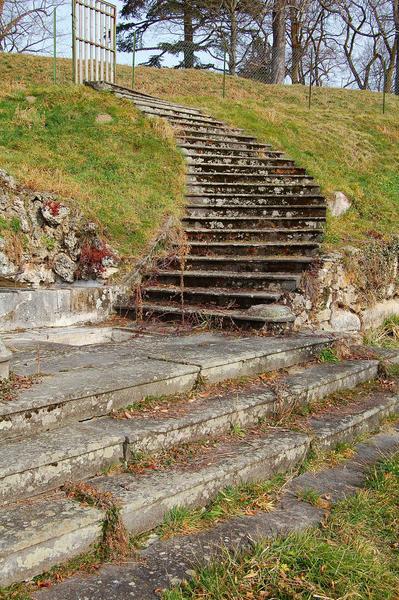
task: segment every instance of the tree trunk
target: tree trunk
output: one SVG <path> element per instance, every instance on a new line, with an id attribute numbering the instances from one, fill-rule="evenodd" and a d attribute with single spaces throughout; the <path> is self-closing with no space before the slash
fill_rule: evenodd
<path id="1" fill-rule="evenodd" d="M 284 82 L 285 76 L 285 20 L 286 0 L 274 0 L 274 4 L 272 16 L 272 29 L 273 35 L 272 56 L 271 83 L 280 84 Z"/>
<path id="2" fill-rule="evenodd" d="M 302 57 L 302 50 L 300 42 L 300 30 L 301 26 L 298 17 L 298 11 L 296 7 L 292 5 L 290 8 L 290 30 L 292 51 L 291 74 L 291 79 L 293 84 L 296 84 L 300 82 L 300 77 L 299 73 L 300 69 L 300 64 Z"/>
<path id="3" fill-rule="evenodd" d="M 184 68 L 188 69 L 192 69 L 194 66 L 194 36 L 193 17 L 192 10 L 190 5 L 190 1 L 185 1 L 183 5 L 184 36 Z"/>
<path id="4" fill-rule="evenodd" d="M 0 29 L 0 52 L 3 51 L 3 32 L 1 28 Z M 4 1 L 6 0 L 0 0 L 0 21 L 3 14 L 4 8 Z"/>
<path id="5" fill-rule="evenodd" d="M 230 36 L 229 59 L 229 75 L 236 75 L 237 63 L 237 50 L 238 30 L 237 17 L 234 8 L 232 8 L 230 18 Z"/>

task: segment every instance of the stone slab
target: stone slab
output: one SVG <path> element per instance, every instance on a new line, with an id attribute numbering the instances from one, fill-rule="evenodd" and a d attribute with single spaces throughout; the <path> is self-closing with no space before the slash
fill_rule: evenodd
<path id="1" fill-rule="evenodd" d="M 328 449 L 333 448 L 340 442 L 350 443 L 363 434 L 375 431 L 379 426 L 382 420 L 387 417 L 399 414 L 399 396 L 394 395 L 385 397 L 384 399 L 372 398 L 366 403 L 356 406 L 351 407 L 351 413 L 343 416 L 332 416 L 326 415 L 316 418 L 310 420 L 309 425 L 313 433 L 314 437 L 312 444 L 318 448 L 323 449 Z"/>
<path id="2" fill-rule="evenodd" d="M 321 524 L 326 515 L 324 511 L 295 498 L 300 491 L 312 489 L 323 495 L 329 495 L 334 502 L 356 493 L 364 482 L 370 467 L 385 457 L 399 450 L 399 430 L 388 433 L 381 433 L 357 447 L 357 454 L 354 458 L 335 468 L 317 473 L 306 473 L 295 478 L 287 489 L 287 493 L 273 512 L 231 519 L 201 533 L 177 537 L 164 541 L 158 540 L 140 554 L 142 560 L 121 565 L 106 565 L 97 573 L 91 576 L 78 575 L 50 589 L 39 591 L 33 595 L 34 600 L 128 600 L 156 600 L 159 596 L 159 591 L 174 585 L 184 579 L 189 579 L 195 569 L 217 559 L 224 548 L 244 550 L 257 542 L 304 530 Z"/>
<path id="3" fill-rule="evenodd" d="M 17 581 L 37 575 L 55 565 L 87 550 L 90 545 L 100 537 L 103 514 L 96 509 L 82 506 L 74 502 L 62 499 L 57 500 L 45 499 L 37 503 L 13 508 L 4 508 L 0 510 L 0 585 L 5 586 Z"/>
<path id="4" fill-rule="evenodd" d="M 78 376 L 74 370 L 47 376 L 30 388 L 21 392 L 18 398 L 9 402 L 0 403 L 0 433 L 3 440 L 54 428 L 61 424 L 66 425 L 72 422 L 108 414 L 111 410 L 126 406 L 149 395 L 157 396 L 181 393 L 192 389 L 197 379 L 199 371 L 198 367 L 141 358 L 133 358 L 133 360 L 117 362 L 106 369 L 100 367 L 81 369 Z"/>
<path id="5" fill-rule="evenodd" d="M 252 375 L 287 367 L 302 362 L 306 362 L 332 341 L 330 336 L 306 336 L 302 335 L 278 337 L 239 337 L 204 334 L 200 336 L 187 336 L 183 338 L 175 338 L 175 342 L 171 346 L 165 338 L 154 342 L 149 346 L 148 340 L 137 342 L 141 345 L 149 348 L 149 357 L 156 359 L 195 365 L 201 368 L 201 374 L 210 382 L 217 382 L 226 379 Z"/>
<path id="6" fill-rule="evenodd" d="M 26 289 L 0 290 L 0 331 L 13 331 L 21 329 L 29 329 L 39 327 L 57 327 L 68 326 L 79 323 L 98 322 L 105 319 L 111 314 L 113 305 L 120 291 L 116 286 L 76 287 L 70 286 L 66 288 L 40 289 Z"/>
<path id="7" fill-rule="evenodd" d="M 258 481 L 269 478 L 277 473 L 288 471 L 305 459 L 311 441 L 307 435 L 289 431 L 280 430 L 266 435 L 261 439 L 249 442 L 244 442 L 230 449 L 228 454 L 211 465 L 194 471 L 183 471 L 178 470 L 155 473 L 144 477 L 129 474 L 91 479 L 91 484 L 102 492 L 109 492 L 120 501 L 122 508 L 122 517 L 129 532 L 136 534 L 150 529 L 162 521 L 163 515 L 175 506 L 195 507 L 205 505 L 224 487 L 242 482 Z"/>
<path id="8" fill-rule="evenodd" d="M 79 480 L 100 472 L 104 468 L 123 460 L 123 437 L 114 435 L 105 428 L 98 426 L 94 427 L 89 425 L 80 424 L 60 429 L 55 432 L 41 434 L 24 441 L 0 445 L 0 503 L 11 503 L 20 498 L 27 498 L 45 491 L 53 489 L 69 480 Z"/>
<path id="9" fill-rule="evenodd" d="M 296 402 L 300 404 L 305 404 L 313 402 L 322 398 L 331 393 L 346 389 L 353 388 L 362 383 L 372 380 L 377 376 L 378 370 L 379 362 L 375 360 L 357 360 L 355 361 L 344 361 L 334 364 L 327 363 L 308 368 L 302 372 L 288 376 L 284 380 L 284 392 Z"/>

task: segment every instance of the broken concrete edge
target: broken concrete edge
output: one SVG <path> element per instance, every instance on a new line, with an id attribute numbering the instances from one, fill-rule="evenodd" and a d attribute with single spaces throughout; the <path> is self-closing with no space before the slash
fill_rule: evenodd
<path id="1" fill-rule="evenodd" d="M 226 549 L 233 552 L 248 550 L 256 543 L 319 527 L 328 514 L 329 508 L 318 508 L 304 500 L 302 491 L 313 490 L 322 497 L 330 498 L 331 505 L 356 494 L 362 489 L 372 468 L 384 459 L 396 454 L 399 449 L 399 429 L 389 434 L 381 433 L 357 446 L 356 455 L 341 465 L 314 473 L 305 473 L 293 478 L 273 511 L 235 517 L 219 523 L 207 530 L 164 540 L 155 537 L 152 543 L 140 552 L 137 562 L 119 565 L 108 565 L 93 575 L 77 575 L 57 585 L 50 590 L 41 590 L 33 594 L 34 600 L 74 600 L 80 596 L 88 600 L 124 600 L 128 597 L 137 600 L 157 599 L 159 592 L 190 578 L 196 570 L 216 560 L 220 560 Z"/>
<path id="2" fill-rule="evenodd" d="M 90 481 L 92 488 L 101 492 L 110 492 L 115 505 L 120 507 L 123 524 L 132 535 L 149 530 L 159 524 L 166 513 L 177 504 L 192 508 L 210 501 L 223 486 L 236 485 L 241 482 L 265 480 L 275 474 L 293 472 L 302 464 L 311 450 L 321 444 L 323 450 L 333 449 L 339 441 L 353 442 L 359 435 L 376 430 L 382 419 L 399 413 L 399 396 L 393 396 L 388 403 L 381 403 L 376 410 L 367 410 L 355 416 L 352 421 L 347 417 L 339 419 L 326 430 L 316 428 L 314 433 L 299 433 L 292 431 L 274 432 L 274 444 L 258 444 L 257 448 L 250 448 L 245 456 L 242 452 L 236 459 L 228 460 L 224 473 L 220 474 L 220 465 L 209 469 L 207 475 L 203 472 L 174 479 L 170 473 L 161 474 L 164 480 L 164 489 L 159 485 L 137 491 L 124 490 L 118 495 L 112 478 L 97 478 Z M 91 508 L 93 521 L 83 527 L 78 521 L 77 526 L 64 528 L 57 509 L 59 502 L 46 502 L 47 510 L 53 508 L 56 516 L 54 532 L 51 522 L 47 524 L 48 538 L 44 527 L 41 540 L 22 529 L 22 533 L 27 536 L 24 541 L 18 540 L 15 547 L 15 540 L 3 541 L 3 548 L 0 552 L 0 584 L 4 586 L 39 574 L 60 563 L 87 551 L 91 543 L 99 542 L 106 513 Z M 78 515 L 83 506 L 68 500 L 61 500 L 71 504 L 70 511 L 75 506 Z M 157 495 L 153 502 L 148 502 L 150 490 Z M 173 482 L 173 494 L 170 486 Z M 32 548 L 32 537 L 35 542 Z"/>
<path id="3" fill-rule="evenodd" d="M 12 354 L 6 347 L 0 337 L 0 380 L 8 379 L 10 372 L 10 363 Z"/>

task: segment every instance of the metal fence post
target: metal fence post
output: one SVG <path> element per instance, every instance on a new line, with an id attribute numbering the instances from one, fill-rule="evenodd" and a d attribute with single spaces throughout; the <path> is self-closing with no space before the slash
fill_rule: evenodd
<path id="1" fill-rule="evenodd" d="M 72 0 L 72 75 L 73 83 L 77 83 L 76 60 L 76 0 Z"/>
<path id="2" fill-rule="evenodd" d="M 226 70 L 227 56 L 227 52 L 225 48 L 224 53 L 223 72 L 223 98 L 225 98 L 226 92 Z"/>
<path id="3" fill-rule="evenodd" d="M 55 84 L 57 80 L 57 63 L 56 65 L 57 57 L 57 20 L 56 7 L 54 8 L 53 17 L 53 79 Z"/>
<path id="4" fill-rule="evenodd" d="M 135 73 L 136 53 L 136 30 L 133 35 L 133 45 L 132 64 L 132 89 L 134 89 L 135 85 Z"/>
<path id="5" fill-rule="evenodd" d="M 309 85 L 309 93 L 308 106 L 309 110 L 311 109 L 312 93 L 312 89 L 313 69 L 313 50 L 311 50 L 310 61 L 310 66 Z"/>
<path id="6" fill-rule="evenodd" d="M 385 114 L 386 102 L 386 87 L 387 79 L 385 75 L 384 77 L 383 85 L 383 89 L 382 108 L 382 113 Z"/>

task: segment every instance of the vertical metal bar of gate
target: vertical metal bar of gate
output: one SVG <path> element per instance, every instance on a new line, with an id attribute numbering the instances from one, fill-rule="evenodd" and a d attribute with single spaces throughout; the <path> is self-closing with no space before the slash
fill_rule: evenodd
<path id="1" fill-rule="evenodd" d="M 104 0 L 72 0 L 72 40 L 73 78 L 75 83 L 82 83 L 87 80 L 97 81 L 101 80 L 114 83 L 116 75 L 116 6 Z"/>

